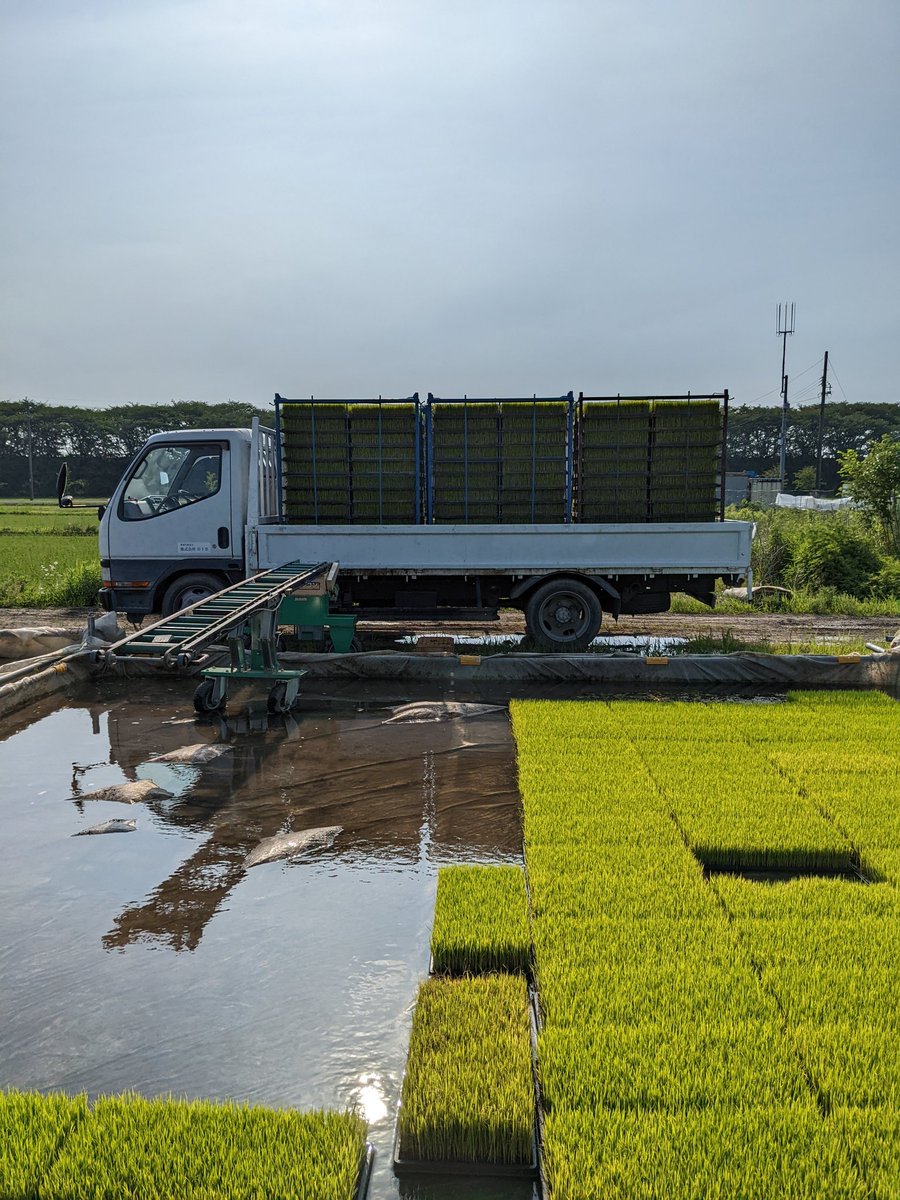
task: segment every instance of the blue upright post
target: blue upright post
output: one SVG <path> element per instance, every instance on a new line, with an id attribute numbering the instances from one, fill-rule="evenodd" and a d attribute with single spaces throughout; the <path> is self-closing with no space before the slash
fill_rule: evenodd
<path id="1" fill-rule="evenodd" d="M 275 393 L 275 428 L 276 450 L 276 471 L 277 493 L 278 513 L 279 523 L 283 523 L 283 468 L 282 461 L 283 451 L 281 435 L 280 406 L 282 402 L 280 395 Z"/>

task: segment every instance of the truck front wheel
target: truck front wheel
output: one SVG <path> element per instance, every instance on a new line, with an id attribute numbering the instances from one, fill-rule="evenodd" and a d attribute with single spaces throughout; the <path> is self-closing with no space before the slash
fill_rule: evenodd
<path id="1" fill-rule="evenodd" d="M 227 580 L 211 573 L 195 572 L 178 577 L 167 589 L 162 600 L 161 610 L 162 616 L 169 616 L 211 595 L 227 585 Z"/>
<path id="2" fill-rule="evenodd" d="M 599 631 L 602 619 L 602 610 L 598 597 L 588 585 L 577 579 L 553 579 L 539 586 L 528 599 L 525 609 L 527 631 L 533 641 L 543 649 L 560 652 L 580 651 L 587 647 Z"/>

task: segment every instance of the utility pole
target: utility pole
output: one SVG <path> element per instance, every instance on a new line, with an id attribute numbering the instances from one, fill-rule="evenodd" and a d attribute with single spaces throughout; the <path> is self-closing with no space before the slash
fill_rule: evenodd
<path id="1" fill-rule="evenodd" d="M 786 359 L 786 336 L 794 334 L 795 322 L 795 303 L 779 303 L 777 311 L 776 333 L 783 338 L 783 349 L 781 379 L 781 393 L 783 401 L 782 420 L 780 444 L 780 457 L 779 472 L 782 491 L 786 485 L 786 447 L 788 416 L 787 377 L 785 373 Z"/>
<path id="2" fill-rule="evenodd" d="M 34 500 L 33 448 L 33 439 L 31 409 L 31 405 L 26 395 L 24 401 L 26 408 L 27 439 L 28 453 L 28 464 L 30 500 Z"/>
<path id="3" fill-rule="evenodd" d="M 827 382 L 829 352 L 826 350 L 824 356 L 824 365 L 821 383 L 821 393 L 817 449 L 816 481 L 815 486 L 816 496 L 821 492 L 821 474 L 823 446 L 824 421 L 826 396 L 830 393 L 830 387 Z"/>

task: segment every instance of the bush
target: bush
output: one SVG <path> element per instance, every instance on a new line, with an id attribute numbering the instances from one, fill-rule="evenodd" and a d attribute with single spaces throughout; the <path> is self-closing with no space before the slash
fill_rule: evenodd
<path id="1" fill-rule="evenodd" d="M 808 521 L 794 544 L 790 571 L 792 586 L 812 590 L 830 588 L 861 598 L 871 593 L 873 580 L 881 568 L 881 558 L 864 533 L 842 518 L 836 520 L 827 516 L 822 520 Z"/>

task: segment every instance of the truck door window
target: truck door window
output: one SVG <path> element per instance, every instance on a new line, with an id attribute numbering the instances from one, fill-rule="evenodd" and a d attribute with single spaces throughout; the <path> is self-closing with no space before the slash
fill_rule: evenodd
<path id="1" fill-rule="evenodd" d="M 221 485 L 222 447 L 206 444 L 157 445 L 148 450 L 138 463 L 127 482 L 121 503 L 120 516 L 126 520 L 139 520 L 148 519 L 202 501 L 217 493 Z"/>

